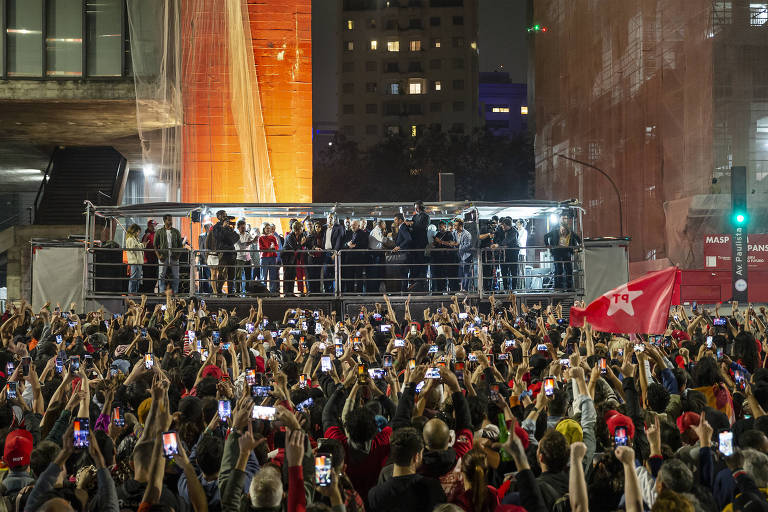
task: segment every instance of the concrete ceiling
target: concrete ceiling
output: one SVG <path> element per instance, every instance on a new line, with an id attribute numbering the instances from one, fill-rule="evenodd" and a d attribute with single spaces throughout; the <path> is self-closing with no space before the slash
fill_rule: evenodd
<path id="1" fill-rule="evenodd" d="M 141 161 L 141 148 L 137 132 L 136 103 L 133 99 L 120 100 L 33 100 L 4 100 L 0 105 L 0 190 L 18 192 L 37 191 L 42 177 L 42 172 L 48 164 L 53 147 L 70 145 L 83 146 L 113 146 L 127 158 L 131 167 Z"/>

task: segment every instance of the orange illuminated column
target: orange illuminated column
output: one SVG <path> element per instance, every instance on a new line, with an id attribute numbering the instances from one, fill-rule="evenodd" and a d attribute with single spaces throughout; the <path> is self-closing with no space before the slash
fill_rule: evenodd
<path id="1" fill-rule="evenodd" d="M 228 0 L 181 0 L 183 98 L 184 116 L 183 139 L 182 202 L 256 202 L 253 194 L 249 191 L 247 173 L 243 167 L 237 126 L 231 110 L 230 78 L 226 8 Z M 266 134 L 267 149 L 277 202 L 311 202 L 312 174 L 311 0 L 246 0 L 250 31 L 246 26 L 245 37 L 251 37 L 258 84 L 254 84 L 254 91 L 258 88 Z M 252 123 L 257 124 L 262 120 L 255 118 Z"/>
<path id="2" fill-rule="evenodd" d="M 275 182 L 275 191 L 277 202 L 312 202 L 312 119 L 311 0 L 247 0 L 254 56 L 256 66 L 271 167 Z"/>

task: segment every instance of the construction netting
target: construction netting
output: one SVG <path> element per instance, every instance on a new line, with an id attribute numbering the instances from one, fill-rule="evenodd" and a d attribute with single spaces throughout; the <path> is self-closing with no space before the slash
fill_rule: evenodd
<path id="1" fill-rule="evenodd" d="M 534 4 L 534 22 L 547 30 L 530 32 L 535 55 L 535 84 L 529 112 L 536 124 L 536 197 L 550 199 L 578 198 L 586 208 L 583 221 L 585 236 L 619 235 L 623 223 L 623 233 L 633 238 L 630 246 L 633 274 L 674 264 L 684 268 L 707 268 L 706 252 L 713 235 L 730 233 L 730 167 L 746 165 L 748 178 L 749 232 L 768 233 L 768 74 L 768 3 L 751 1 L 673 0 L 641 0 L 620 3 L 613 0 L 537 0 Z M 606 178 L 593 169 L 556 156 L 561 154 L 598 167 L 616 182 L 619 198 Z M 623 222 L 619 223 L 618 202 L 623 206 Z"/>
<path id="2" fill-rule="evenodd" d="M 311 41 L 309 0 L 128 0 L 128 16 L 131 35 L 131 50 L 136 86 L 137 118 L 147 181 L 145 195 L 153 201 L 242 202 L 311 201 Z M 283 197 L 275 193 L 278 184 L 283 191 Z"/>

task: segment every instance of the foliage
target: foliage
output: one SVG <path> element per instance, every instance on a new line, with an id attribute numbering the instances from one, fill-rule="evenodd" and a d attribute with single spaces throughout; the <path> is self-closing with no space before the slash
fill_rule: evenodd
<path id="1" fill-rule="evenodd" d="M 416 137 L 390 136 L 365 151 L 359 149 L 356 143 L 348 140 L 342 135 L 337 135 L 333 144 L 322 150 L 314 165 L 314 197 L 316 202 L 379 202 L 423 200 L 435 202 L 438 198 L 438 177 L 441 172 L 454 173 L 456 180 L 456 199 L 461 200 L 507 200 L 528 198 L 532 189 L 533 163 L 533 148 L 529 136 L 510 138 L 496 136 L 486 130 L 478 130 L 471 135 L 449 134 L 439 131 L 429 131 Z"/>

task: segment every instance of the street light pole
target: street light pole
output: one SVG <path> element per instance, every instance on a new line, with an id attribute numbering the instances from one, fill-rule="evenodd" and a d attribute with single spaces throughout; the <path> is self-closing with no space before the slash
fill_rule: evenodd
<path id="1" fill-rule="evenodd" d="M 619 216 L 620 236 L 624 237 L 623 226 L 623 210 L 621 196 L 618 187 L 612 178 L 603 170 L 591 164 L 558 153 L 555 156 L 568 160 L 593 169 L 597 171 L 608 179 L 612 186 L 616 195 L 618 204 Z"/>

